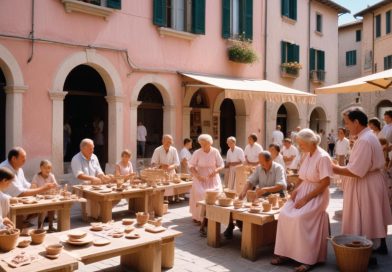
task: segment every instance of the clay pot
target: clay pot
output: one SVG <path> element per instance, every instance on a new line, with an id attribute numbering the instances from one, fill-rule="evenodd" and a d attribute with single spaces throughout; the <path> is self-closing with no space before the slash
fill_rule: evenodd
<path id="1" fill-rule="evenodd" d="M 31 239 L 33 244 L 40 244 L 44 241 L 46 234 L 46 230 L 42 229 L 35 229 L 30 232 Z"/>
<path id="2" fill-rule="evenodd" d="M 239 200 L 234 200 L 233 204 L 235 209 L 239 209 L 243 207 L 243 201 Z"/>
<path id="3" fill-rule="evenodd" d="M 268 194 L 268 202 L 274 207 L 278 204 L 278 200 L 279 196 L 274 194 L 270 194 L 269 196 Z"/>
<path id="4" fill-rule="evenodd" d="M 233 199 L 231 198 L 219 198 L 218 201 L 219 205 L 223 207 L 228 207 L 232 205 L 233 201 Z"/>
<path id="5" fill-rule="evenodd" d="M 59 244 L 51 244 L 53 245 L 48 245 L 46 248 L 46 254 L 49 255 L 56 255 L 60 254 L 63 248 L 63 245 Z"/>
<path id="6" fill-rule="evenodd" d="M 1 230 L 0 233 L 0 250 L 3 251 L 9 251 L 15 248 L 17 244 L 17 241 L 19 237 L 20 233 L 19 229 L 15 229 L 11 231 L 9 230 Z"/>
<path id="7" fill-rule="evenodd" d="M 263 212 L 268 212 L 272 209 L 272 205 L 268 202 L 263 202 L 262 204 L 263 208 Z"/>
<path id="8" fill-rule="evenodd" d="M 283 207 L 285 202 L 281 199 L 280 200 L 279 198 L 278 203 L 279 208 Z"/>
<path id="9" fill-rule="evenodd" d="M 236 196 L 236 191 L 231 190 L 227 189 L 225 189 L 224 192 L 227 198 L 229 198 L 234 199 Z"/>
<path id="10" fill-rule="evenodd" d="M 253 203 L 257 198 L 257 196 L 256 191 L 248 190 L 246 195 L 247 199 L 247 201 Z"/>
<path id="11" fill-rule="evenodd" d="M 218 196 L 219 196 L 220 192 L 215 190 L 208 190 L 206 191 L 205 200 L 206 204 L 210 205 L 214 205 L 216 201 Z"/>
<path id="12" fill-rule="evenodd" d="M 149 214 L 144 212 L 139 212 L 137 213 L 136 214 L 137 224 L 140 226 L 142 226 L 146 224 L 149 218 Z"/>

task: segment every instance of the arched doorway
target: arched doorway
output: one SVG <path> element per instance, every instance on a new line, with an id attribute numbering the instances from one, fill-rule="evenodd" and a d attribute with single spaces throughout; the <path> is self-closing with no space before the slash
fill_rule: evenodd
<path id="1" fill-rule="evenodd" d="M 64 85 L 64 91 L 68 92 L 65 98 L 64 103 L 64 161 L 70 161 L 73 155 L 79 152 L 79 147 L 80 141 L 84 138 L 90 138 L 94 140 L 95 144 L 95 154 L 98 156 L 102 169 L 108 160 L 108 106 L 105 97 L 107 93 L 105 84 L 99 73 L 92 67 L 83 64 L 73 68 L 66 78 Z M 67 123 L 71 130 L 69 143 L 66 138 L 67 133 L 66 131 Z"/>
<path id="2" fill-rule="evenodd" d="M 287 102 L 289 103 L 285 103 L 280 106 L 277 112 L 276 125 L 280 125 L 281 126 L 281 130 L 286 138 L 287 137 L 288 137 L 290 132 L 294 130 L 299 124 L 299 113 L 295 105 L 291 103 Z"/>
<path id="3" fill-rule="evenodd" d="M 222 154 L 226 154 L 228 149 L 228 147 L 226 143 L 227 138 L 231 136 L 236 136 L 236 111 L 235 106 L 233 102 L 233 100 L 227 98 L 225 99 L 224 99 L 220 107 L 220 142 L 221 152 Z"/>
<path id="4" fill-rule="evenodd" d="M 204 89 L 198 89 L 194 94 L 191 99 L 190 106 L 192 109 L 190 113 L 190 137 L 193 143 L 193 150 L 197 150 L 200 146 L 197 140 L 199 135 L 203 133 L 202 126 L 202 116 L 206 109 L 208 110 L 209 109 L 209 105 L 207 96 Z"/>
<path id="5" fill-rule="evenodd" d="M 314 108 L 310 115 L 309 128 L 313 130 L 315 132 L 319 133 L 321 129 L 326 132 L 326 128 L 327 120 L 325 111 L 320 107 L 315 107 L 317 108 Z"/>
<path id="6" fill-rule="evenodd" d="M 163 135 L 163 108 L 164 104 L 162 96 L 160 92 L 156 86 L 148 82 L 141 90 L 138 96 L 137 100 L 141 102 L 137 109 L 137 123 L 142 122 L 147 129 L 147 133 L 145 151 L 145 156 L 147 159 L 151 157 L 155 148 L 161 145 L 161 139 Z"/>
<path id="7" fill-rule="evenodd" d="M 4 88 L 6 85 L 6 80 L 3 72 L 0 68 L 0 159 L 1 161 L 5 160 L 6 154 L 6 132 L 5 134 L 6 128 L 5 130 L 6 124 L 6 96 Z"/>
<path id="8" fill-rule="evenodd" d="M 392 102 L 389 100 L 383 100 L 378 103 L 376 108 L 377 110 L 377 115 L 380 120 L 383 120 L 383 118 L 385 111 L 392 110 Z"/>

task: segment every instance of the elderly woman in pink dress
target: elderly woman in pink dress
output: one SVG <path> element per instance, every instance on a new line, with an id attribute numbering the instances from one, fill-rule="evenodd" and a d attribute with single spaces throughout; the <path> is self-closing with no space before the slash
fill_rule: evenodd
<path id="1" fill-rule="evenodd" d="M 193 184 L 190 197 L 190 212 L 192 213 L 192 217 L 195 222 L 202 222 L 200 230 L 202 236 L 206 236 L 206 229 L 205 229 L 207 221 L 204 217 L 204 212 L 200 206 L 197 206 L 197 202 L 205 199 L 205 193 L 207 189 L 214 189 L 222 191 L 222 185 L 219 173 L 224 167 L 224 162 L 218 150 L 212 146 L 213 140 L 211 136 L 207 134 L 202 134 L 198 137 L 198 141 L 201 147 L 193 153 L 192 157 L 189 163 L 190 167 L 190 171 L 193 177 Z"/>
<path id="2" fill-rule="evenodd" d="M 328 188 L 332 174 L 332 163 L 328 153 L 318 146 L 321 138 L 309 129 L 303 129 L 295 136 L 300 149 L 306 154 L 299 170 L 300 185 L 291 193 L 291 199 L 286 203 L 279 216 L 275 248 L 275 255 L 270 264 L 277 265 L 284 264 L 288 259 L 292 259 L 302 264 L 295 268 L 295 271 L 308 271 L 314 264 L 325 261 L 327 256 L 328 216 L 326 211 L 329 201 L 329 192 Z"/>
<path id="3" fill-rule="evenodd" d="M 386 187 L 382 170 L 384 167 L 384 159 L 382 147 L 376 135 L 367 127 L 368 121 L 366 114 L 359 108 L 350 108 L 345 112 L 343 116 L 346 128 L 350 131 L 350 135 L 357 137 L 352 149 L 348 164 L 345 166 L 333 165 L 333 171 L 337 174 L 349 177 L 352 177 L 345 182 L 344 190 L 343 205 L 342 230 L 342 234 L 361 235 L 373 240 L 374 247 L 380 253 L 388 254 L 385 239 L 387 232 L 387 225 L 392 224 L 392 219 Z"/>

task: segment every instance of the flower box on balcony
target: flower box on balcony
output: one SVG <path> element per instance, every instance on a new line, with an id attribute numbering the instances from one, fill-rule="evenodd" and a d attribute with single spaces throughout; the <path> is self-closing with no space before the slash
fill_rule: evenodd
<path id="1" fill-rule="evenodd" d="M 281 64 L 281 75 L 282 77 L 291 78 L 297 78 L 299 75 L 299 71 L 302 67 L 299 63 L 295 62 L 287 62 L 289 63 L 285 63 Z"/>
<path id="2" fill-rule="evenodd" d="M 230 44 L 231 44 L 228 49 L 228 57 L 230 61 L 241 63 L 245 63 L 250 64 L 256 62 L 258 59 L 258 57 L 252 46 L 251 42 L 240 38 L 240 40 L 230 40 Z"/>
<path id="3" fill-rule="evenodd" d="M 325 80 L 325 74 L 326 72 L 322 70 L 313 70 L 311 71 L 310 72 L 310 80 L 314 83 L 323 83 Z"/>

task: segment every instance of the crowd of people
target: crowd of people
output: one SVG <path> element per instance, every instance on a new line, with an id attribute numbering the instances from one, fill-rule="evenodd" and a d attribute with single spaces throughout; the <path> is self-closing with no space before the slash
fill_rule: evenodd
<path id="1" fill-rule="evenodd" d="M 383 254 L 388 252 L 385 240 L 387 233 L 387 226 L 392 224 L 391 205 L 391 187 L 390 183 L 392 172 L 389 164 L 392 153 L 392 111 L 385 112 L 384 118 L 386 125 L 381 129 L 381 122 L 376 118 L 368 119 L 367 115 L 359 108 L 351 108 L 343 114 L 345 128 L 339 128 L 336 137 L 331 130 L 322 147 L 326 132 L 317 133 L 307 128 L 303 129 L 297 127 L 289 137 L 285 138 L 279 125 L 272 134 L 272 143 L 266 151 L 258 142 L 257 134 L 250 134 L 244 150 L 239 147 L 235 138 L 231 136 L 227 140 L 228 149 L 225 162 L 218 149 L 213 146 L 213 138 L 207 134 L 201 134 L 198 138 L 199 148 L 191 154 L 192 144 L 191 139 L 184 139 L 182 150 L 178 154 L 171 135 L 162 135 L 162 145 L 156 148 L 151 159 L 151 166 L 162 169 L 171 175 L 179 171 L 192 174 L 193 184 L 190 194 L 189 205 L 193 221 L 200 226 L 200 234 L 205 237 L 208 221 L 205 216 L 205 207 L 196 204 L 204 199 L 207 190 L 216 190 L 222 192 L 224 187 L 239 192 L 238 199 L 244 199 L 250 191 L 254 191 L 258 197 L 264 197 L 277 192 L 283 196 L 290 190 L 290 198 L 281 210 L 278 222 L 274 255 L 271 264 L 280 265 L 291 259 L 300 263 L 295 271 L 308 271 L 314 264 L 326 261 L 328 228 L 329 220 L 326 212 L 329 202 L 329 185 L 339 175 L 344 193 L 343 198 L 342 234 L 359 235 L 365 236 L 373 241 L 375 252 Z M 22 147 L 16 147 L 9 151 L 7 159 L 0 165 L 0 228 L 12 227 L 13 223 L 7 217 L 10 202 L 13 197 L 29 196 L 51 193 L 58 187 L 50 161 L 45 160 L 41 162 L 39 171 L 34 177 L 32 183 L 26 180 L 22 167 L 26 160 L 26 152 Z M 80 152 L 73 157 L 71 163 L 72 172 L 81 183 L 98 184 L 113 182 L 116 176 L 127 179 L 135 174 L 131 163 L 132 155 L 129 150 L 124 150 L 113 174 L 106 174 L 102 171 L 98 158 L 94 153 L 94 141 L 90 139 L 83 139 L 80 144 Z M 241 188 L 237 179 L 236 170 L 245 164 L 252 172 Z M 287 173 L 290 171 L 298 172 L 300 182 L 294 186 L 287 183 Z M 230 222 L 224 233 L 225 238 L 232 238 L 235 226 L 242 227 L 241 222 Z M 44 217 L 49 216 L 49 230 L 54 230 L 53 225 L 54 212 L 39 215 L 39 224 L 42 228 Z M 137 139 L 143 154 L 143 142 L 146 132 Z M 25 217 L 21 222 L 23 227 L 29 224 L 30 217 Z M 87 207 L 87 211 L 90 215 L 100 207 Z M 227 175 L 222 183 L 221 174 L 225 168 Z"/>

